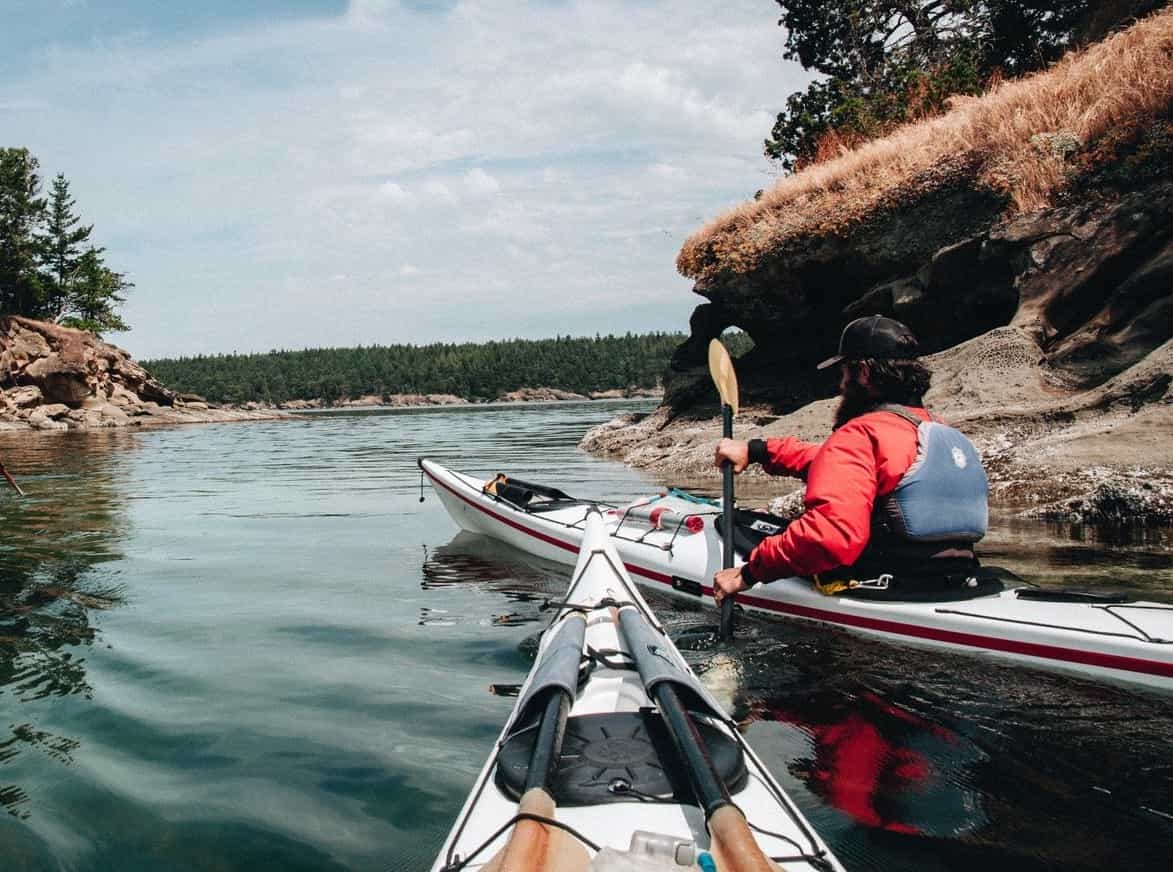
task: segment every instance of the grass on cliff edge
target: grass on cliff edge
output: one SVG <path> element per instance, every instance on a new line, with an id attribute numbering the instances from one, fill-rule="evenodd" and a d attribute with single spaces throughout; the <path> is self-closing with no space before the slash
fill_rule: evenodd
<path id="1" fill-rule="evenodd" d="M 1012 211 L 1030 211 L 1047 206 L 1068 181 L 1072 157 L 1092 151 L 1101 140 L 1143 130 L 1173 106 L 1173 9 L 1166 9 L 1079 53 L 1072 53 L 1045 72 L 999 85 L 981 97 L 954 98 L 951 110 L 943 116 L 910 125 L 828 161 L 782 179 L 758 199 L 735 207 L 709 222 L 686 241 L 677 259 L 677 268 L 686 278 L 701 279 L 718 272 L 746 273 L 758 266 L 763 256 L 792 238 L 841 232 L 893 203 L 927 195 L 956 180 L 959 173 L 975 177 L 972 183 L 1004 194 Z"/>

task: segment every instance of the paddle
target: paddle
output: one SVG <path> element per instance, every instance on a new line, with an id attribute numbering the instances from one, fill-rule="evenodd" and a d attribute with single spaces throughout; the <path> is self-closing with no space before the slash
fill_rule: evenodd
<path id="1" fill-rule="evenodd" d="M 732 438 L 732 423 L 738 407 L 738 386 L 732 362 L 723 344 L 716 338 L 709 343 L 708 358 L 710 374 L 719 394 L 722 405 L 722 425 L 724 438 Z M 723 464 L 723 498 L 722 502 L 723 546 L 723 569 L 733 567 L 734 557 L 733 530 L 734 522 L 734 474 L 731 462 L 727 461 Z M 729 641 L 733 638 L 734 595 L 728 595 L 721 602 L 720 635 L 721 641 Z"/>
<path id="2" fill-rule="evenodd" d="M 779 872 L 780 867 L 764 854 L 750 830 L 744 815 L 732 801 L 727 787 L 714 765 L 704 739 L 682 703 L 671 681 L 658 681 L 651 692 L 682 762 L 694 794 L 704 813 L 710 834 L 711 848 L 719 872 Z M 631 608 L 620 612 L 627 639 L 626 621 L 640 620 Z"/>
<path id="3" fill-rule="evenodd" d="M 485 867 L 486 872 L 535 872 L 554 869 L 574 872 L 587 869 L 589 857 L 584 846 L 566 832 L 533 819 L 524 819 L 517 822 L 505 846 Z M 518 814 L 531 814 L 553 819 L 556 811 L 555 801 L 546 788 L 546 782 L 558 761 L 571 699 L 561 688 L 552 688 L 541 715 L 518 810 Z"/>
<path id="4" fill-rule="evenodd" d="M 25 496 L 25 494 L 13 477 L 7 470 L 2 462 L 0 462 L 0 473 L 20 496 Z"/>

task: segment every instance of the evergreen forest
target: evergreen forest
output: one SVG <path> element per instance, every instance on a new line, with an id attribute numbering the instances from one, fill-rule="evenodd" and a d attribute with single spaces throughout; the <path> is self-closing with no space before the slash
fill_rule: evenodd
<path id="1" fill-rule="evenodd" d="M 516 339 L 478 343 L 379 346 L 188 357 L 145 361 L 144 366 L 158 379 L 177 391 L 197 394 L 217 403 L 270 402 L 320 399 L 329 403 L 367 395 L 449 393 L 474 401 L 492 400 L 504 393 L 526 387 L 549 387 L 584 394 L 601 390 L 654 387 L 661 378 L 675 349 L 687 338 L 681 333 L 657 333 L 586 338 L 565 336 L 540 340 Z M 725 339 L 733 355 L 746 351 L 752 342 L 742 333 L 730 333 Z"/>

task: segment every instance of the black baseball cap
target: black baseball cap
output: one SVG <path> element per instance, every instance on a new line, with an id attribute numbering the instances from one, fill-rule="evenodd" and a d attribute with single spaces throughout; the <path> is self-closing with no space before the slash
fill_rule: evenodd
<path id="1" fill-rule="evenodd" d="M 820 363 L 817 368 L 822 369 L 835 365 L 846 359 L 856 360 L 871 359 L 911 359 L 917 357 L 919 353 L 917 340 L 909 328 L 901 322 L 882 316 L 874 315 L 853 320 L 842 331 L 837 354 Z"/>

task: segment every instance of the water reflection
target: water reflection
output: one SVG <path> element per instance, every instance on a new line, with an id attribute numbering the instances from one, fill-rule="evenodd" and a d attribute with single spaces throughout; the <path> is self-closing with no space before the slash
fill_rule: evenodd
<path id="1" fill-rule="evenodd" d="M 548 599 L 558 588 L 559 582 L 553 581 L 566 573 L 560 566 L 547 571 L 518 559 L 516 550 L 495 540 L 462 531 L 449 543 L 424 551 L 421 590 L 434 590 L 452 586 L 479 587 L 487 591 L 503 595 L 512 607 L 509 611 L 495 611 L 490 618 L 492 625 L 513 626 L 549 621 L 549 615 L 544 613 Z M 483 616 L 473 615 L 460 616 L 447 610 L 440 612 L 432 606 L 421 607 L 420 625 L 450 625 L 463 620 L 482 620 Z"/>
<path id="2" fill-rule="evenodd" d="M 0 451 L 10 470 L 18 471 L 25 498 L 8 491 L 0 496 L 0 697 L 6 697 L 5 711 L 9 734 L 0 740 L 0 764 L 11 765 L 21 753 L 36 750 L 67 766 L 80 741 L 38 727 L 36 711 L 25 706 L 50 697 L 91 696 L 84 658 L 77 649 L 93 644 L 97 636 L 92 614 L 123 603 L 123 586 L 100 566 L 120 558 L 119 542 L 125 535 L 125 513 L 121 510 L 119 448 L 132 448 L 135 442 L 121 432 L 97 437 L 107 459 L 101 472 L 93 475 L 76 436 L 49 434 L 42 438 L 23 436 L 19 443 L 0 444 Z M 0 783 L 0 806 L 16 817 L 27 817 L 28 793 L 19 785 Z"/>
<path id="3" fill-rule="evenodd" d="M 980 794 L 974 787 L 973 767 L 987 757 L 979 748 L 953 730 L 923 718 L 869 691 L 845 695 L 830 690 L 807 695 L 756 699 L 748 720 L 770 720 L 796 726 L 810 737 L 812 754 L 792 761 L 787 768 L 817 796 L 860 826 L 909 835 L 955 837 L 979 829 L 986 821 Z"/>
<path id="4" fill-rule="evenodd" d="M 1166 697 L 949 653 L 908 648 L 801 624 L 766 624 L 751 618 L 742 623 L 735 647 L 688 651 L 686 657 L 744 726 L 748 739 L 775 773 L 793 778 L 785 786 L 818 805 L 805 807 L 848 868 L 985 869 L 998 862 L 1012 869 L 1100 869 L 1117 861 L 1123 849 L 1137 868 L 1163 868 L 1173 845 L 1173 763 L 1168 754 L 1168 732 L 1173 729 L 1173 710 Z"/>

